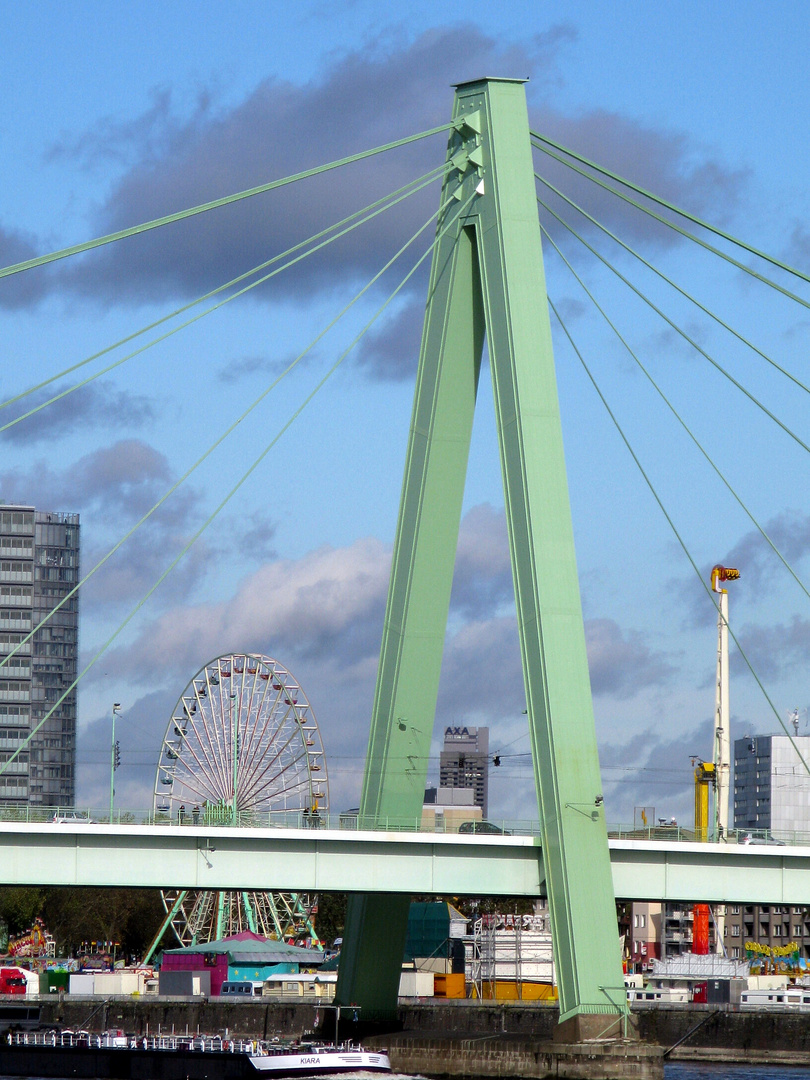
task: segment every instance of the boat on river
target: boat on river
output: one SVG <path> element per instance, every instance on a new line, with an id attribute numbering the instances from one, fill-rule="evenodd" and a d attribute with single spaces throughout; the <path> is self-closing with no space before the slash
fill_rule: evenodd
<path id="1" fill-rule="evenodd" d="M 254 1040 L 205 1035 L 129 1035 L 118 1028 L 102 1033 L 63 1030 L 8 1032 L 0 1044 L 0 1075 L 26 1077 L 82 1077 L 97 1080 L 254 1080 L 258 1077 L 294 1078 L 336 1074 L 372 1073 L 391 1073 L 391 1067 L 387 1052 L 382 1049 L 366 1049 L 355 1043 L 333 1044 L 317 1040 Z"/>

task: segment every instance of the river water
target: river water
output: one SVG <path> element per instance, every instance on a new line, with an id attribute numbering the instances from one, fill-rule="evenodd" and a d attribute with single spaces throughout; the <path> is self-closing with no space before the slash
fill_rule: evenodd
<path id="1" fill-rule="evenodd" d="M 665 1065 L 665 1080 L 810 1080 L 810 1067 L 775 1066 L 771 1067 L 759 1065 L 753 1066 L 717 1064 L 698 1064 L 675 1063 Z"/>
<path id="2" fill-rule="evenodd" d="M 674 1063 L 665 1065 L 664 1080 L 810 1080 L 810 1067 L 795 1067 L 782 1065 L 773 1067 L 758 1065 L 754 1066 L 715 1064 Z M 430 1080 L 430 1078 L 409 1076 L 404 1074 L 392 1074 L 388 1080 Z M 343 1074 L 339 1080 L 353 1080 L 351 1075 Z M 369 1074 L 357 1074 L 354 1080 L 360 1080 L 361 1076 L 367 1078 Z M 319 1080 L 338 1080 L 327 1076 Z M 481 1078 L 481 1080 L 491 1080 L 491 1078 Z M 4 1078 L 4 1080 L 13 1080 L 13 1078 Z"/>
<path id="3" fill-rule="evenodd" d="M 715 1064 L 696 1064 L 674 1063 L 665 1066 L 665 1080 L 810 1080 L 810 1067 L 799 1067 L 781 1066 L 776 1067 Z M 408 1076 L 401 1074 L 393 1074 L 389 1080 L 430 1080 L 430 1078 Z M 339 1080 L 353 1080 L 344 1073 Z M 360 1080 L 361 1075 L 367 1078 L 368 1074 L 357 1074 L 356 1080 Z M 328 1076 L 319 1080 L 331 1080 Z M 482 1080 L 491 1080 L 491 1078 L 482 1078 Z"/>

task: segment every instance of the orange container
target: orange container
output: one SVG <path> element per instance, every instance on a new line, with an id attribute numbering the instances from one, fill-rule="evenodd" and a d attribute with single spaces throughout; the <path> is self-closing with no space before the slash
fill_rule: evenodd
<path id="1" fill-rule="evenodd" d="M 452 973 L 444 974 L 436 973 L 434 976 L 434 994 L 436 997 L 451 998 L 466 998 L 465 975 L 462 973 Z"/>

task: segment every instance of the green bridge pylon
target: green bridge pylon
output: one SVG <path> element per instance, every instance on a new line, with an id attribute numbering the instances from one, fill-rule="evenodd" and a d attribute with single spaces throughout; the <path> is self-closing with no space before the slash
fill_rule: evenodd
<path id="1" fill-rule="evenodd" d="M 485 79 L 457 87 L 448 157 L 456 166 L 443 185 L 439 237 L 434 250 L 359 818 L 418 821 L 423 802 L 483 345 L 486 335 L 492 378 L 530 735 L 541 825 L 541 842 L 559 986 L 561 1022 L 574 1021 L 573 1038 L 612 1026 L 604 1014 L 623 1014 L 626 1006 L 562 439 L 524 86 L 517 80 Z M 394 1015 L 407 922 L 409 883 L 405 872 L 386 895 L 350 896 L 337 991 L 337 1002 L 362 1006 L 364 1019 Z"/>

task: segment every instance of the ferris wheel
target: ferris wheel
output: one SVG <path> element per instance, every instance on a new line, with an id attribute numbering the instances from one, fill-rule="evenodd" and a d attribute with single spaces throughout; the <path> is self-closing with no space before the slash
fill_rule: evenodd
<path id="1" fill-rule="evenodd" d="M 177 701 L 164 736 L 156 770 L 153 801 L 155 821 L 168 820 L 182 824 L 257 825 L 302 813 L 310 817 L 328 811 L 328 781 L 325 755 L 315 715 L 302 688 L 284 666 L 272 658 L 257 654 L 228 654 L 217 657 L 194 675 Z M 281 939 L 315 936 L 311 921 L 312 905 L 304 894 L 241 891 L 167 890 L 161 894 L 167 914 L 160 933 L 170 924 L 182 945 L 211 941 L 246 930 Z"/>

